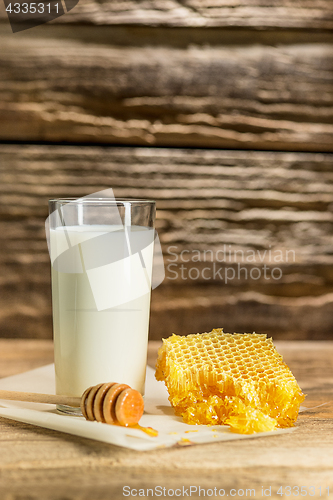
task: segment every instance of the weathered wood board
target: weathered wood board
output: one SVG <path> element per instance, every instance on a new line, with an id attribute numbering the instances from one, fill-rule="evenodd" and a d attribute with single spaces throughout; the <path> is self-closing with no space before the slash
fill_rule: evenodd
<path id="1" fill-rule="evenodd" d="M 215 327 L 241 331 L 264 331 L 282 339 L 295 334 L 299 338 L 330 338 L 333 324 L 332 291 L 332 248 L 333 158 L 332 154 L 247 152 L 232 151 L 136 148 L 1 145 L 0 150 L 0 237 L 1 293 L 0 324 L 1 336 L 51 337 L 50 267 L 44 232 L 44 221 L 47 216 L 47 200 L 54 197 L 86 195 L 111 186 L 118 197 L 153 198 L 157 200 L 157 227 L 164 251 L 166 274 L 165 282 L 153 292 L 152 305 L 151 338 L 177 333 L 203 331 Z"/>
<path id="2" fill-rule="evenodd" d="M 155 39 L 152 31 L 145 46 L 125 46 L 112 41 L 112 35 L 103 43 L 101 34 L 95 37 L 96 28 L 54 26 L 47 37 L 48 27 L 9 35 L 1 27 L 0 78 L 0 140 L 79 142 L 140 145 L 179 146 L 249 149 L 314 151 L 333 151 L 333 34 L 312 43 L 274 43 L 274 37 L 267 43 L 244 43 L 241 36 L 230 44 L 219 43 L 217 30 L 215 44 L 187 45 L 178 48 Z"/>
<path id="3" fill-rule="evenodd" d="M 328 0 L 317 1 L 313 3 L 306 0 L 295 2 L 291 0 L 267 0 L 263 1 L 253 0 L 247 1 L 231 0 L 189 0 L 181 1 L 173 0 L 165 2 L 156 1 L 102 2 L 81 0 L 80 5 L 62 20 L 70 22 L 81 21 L 99 24 L 148 24 L 156 26 L 184 26 L 207 27 L 211 26 L 226 27 L 242 26 L 253 28 L 264 28 L 281 27 L 286 28 L 331 29 L 333 25 L 333 12 L 332 3 Z"/>
<path id="4" fill-rule="evenodd" d="M 236 26 L 240 26 L 258 29 L 272 28 L 325 29 L 333 29 L 333 8 L 330 0 L 317 0 L 313 2 L 306 0 L 300 0 L 296 2 L 292 0 L 231 0 L 170 0 L 166 1 L 154 0 L 131 0 L 127 1 L 115 0 L 104 2 L 96 0 L 80 0 L 79 4 L 70 12 L 55 21 L 57 23 L 85 23 L 101 25 L 144 25 L 178 27 L 221 27 L 228 28 Z M 1 5 L 1 18 L 5 20 L 5 11 Z"/>
<path id="5" fill-rule="evenodd" d="M 157 225 L 166 257 L 167 278 L 152 295 L 151 339 L 175 333 L 203 331 L 221 325 L 227 330 L 265 331 L 281 338 L 330 338 L 333 324 L 332 296 L 332 157 L 333 147 L 333 7 L 331 0 L 258 0 L 110 1 L 80 0 L 77 7 L 51 24 L 13 34 L 0 1 L 0 141 L 18 143 L 0 147 L 0 294 L 0 336 L 51 337 L 51 320 L 49 264 L 43 228 L 48 197 L 85 194 L 112 186 L 117 196 L 150 197 L 157 199 L 158 215 Z M 221 151 L 189 149 L 172 150 L 165 147 L 217 148 Z M 64 147 L 23 145 L 34 142 L 42 144 L 63 143 Z M 116 148 L 100 147 L 104 145 L 150 146 Z M 281 151 L 285 153 L 254 152 L 258 150 Z M 91 147 L 69 146 L 90 143 Z M 263 266 L 271 267 L 266 276 Z M 249 251 L 256 252 L 252 262 Z"/>

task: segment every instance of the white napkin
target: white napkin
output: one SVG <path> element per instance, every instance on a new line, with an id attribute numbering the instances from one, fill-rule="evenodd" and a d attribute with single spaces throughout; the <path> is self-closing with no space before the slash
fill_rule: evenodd
<path id="1" fill-rule="evenodd" d="M 140 421 L 140 425 L 144 427 L 151 427 L 158 431 L 158 436 L 153 437 L 138 429 L 128 428 L 87 421 L 82 417 L 60 415 L 56 411 L 54 405 L 0 400 L 0 416 L 11 419 L 87 438 L 93 439 L 139 451 L 144 451 L 177 445 L 187 445 L 212 442 L 254 438 L 292 431 L 294 429 L 286 429 L 270 432 L 246 435 L 231 433 L 228 426 L 214 426 L 190 425 L 183 423 L 182 419 L 175 416 L 168 400 L 168 395 L 164 383 L 155 381 L 153 368 L 147 367 L 145 405 L 145 412 Z M 55 385 L 54 368 L 52 364 L 21 374 L 5 378 L 0 380 L 0 389 L 53 394 Z"/>

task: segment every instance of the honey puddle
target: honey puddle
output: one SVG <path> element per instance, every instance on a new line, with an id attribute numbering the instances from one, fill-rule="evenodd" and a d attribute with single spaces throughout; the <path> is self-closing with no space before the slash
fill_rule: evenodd
<path id="1" fill-rule="evenodd" d="M 159 432 L 151 427 L 145 427 L 138 425 L 140 424 L 136 424 L 134 425 L 128 426 L 129 428 L 134 429 L 138 429 L 144 432 L 148 435 L 152 437 L 157 437 Z"/>

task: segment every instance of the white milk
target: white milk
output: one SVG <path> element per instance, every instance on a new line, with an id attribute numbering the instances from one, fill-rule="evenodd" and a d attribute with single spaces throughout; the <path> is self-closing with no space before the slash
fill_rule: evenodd
<path id="1" fill-rule="evenodd" d="M 140 254 L 136 253 L 122 260 L 90 270 L 85 265 L 85 241 L 115 231 L 124 235 L 124 229 L 119 226 L 73 226 L 65 228 L 61 227 L 50 231 L 52 270 L 52 291 L 56 380 L 56 392 L 63 395 L 80 396 L 89 386 L 104 382 L 112 382 L 126 383 L 143 394 L 146 368 L 148 332 L 150 304 L 150 286 L 152 270 L 153 240 Z M 83 272 L 71 273 L 58 271 L 54 259 L 68 247 L 68 243 L 78 250 L 74 259 L 78 265 L 82 265 Z M 125 229 L 133 242 L 142 231 L 150 231 L 151 237 L 154 231 L 146 228 L 133 226 Z M 112 303 L 110 307 L 106 307 L 110 298 Z M 140 296 L 140 286 L 144 293 Z M 127 300 L 129 302 L 114 304 Z M 145 268 L 141 266 L 144 260 Z"/>

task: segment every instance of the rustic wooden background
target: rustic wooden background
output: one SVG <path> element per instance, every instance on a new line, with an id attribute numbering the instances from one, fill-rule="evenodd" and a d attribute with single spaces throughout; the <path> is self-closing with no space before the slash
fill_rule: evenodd
<path id="1" fill-rule="evenodd" d="M 331 0 L 246 0 L 120 1 L 98 2 L 81 0 L 77 7 L 51 24 L 12 34 L 2 2 L 0 10 L 0 337 L 48 338 L 52 337 L 49 264 L 44 231 L 48 198 L 63 196 L 81 196 L 111 186 L 118 197 L 156 198 L 158 211 L 157 227 L 164 249 L 167 278 L 152 294 L 151 339 L 175 333 L 206 331 L 214 327 L 224 327 L 226 331 L 261 331 L 280 339 L 332 339 L 333 317 L 333 4 Z M 173 252 L 218 250 L 238 251 L 238 261 L 233 263 L 176 261 L 177 267 L 171 267 L 170 246 Z M 239 263 L 248 270 L 266 265 L 281 268 L 282 279 L 245 278 L 245 271 L 235 280 L 207 279 L 202 276 L 214 277 L 214 269 L 235 268 Z M 272 264 L 269 255 L 294 251 L 295 259 Z M 256 263 L 243 262 L 239 256 L 249 250 L 260 252 Z M 173 279 L 183 263 L 187 279 Z M 199 280 L 187 277 L 193 266 L 199 270 Z"/>

